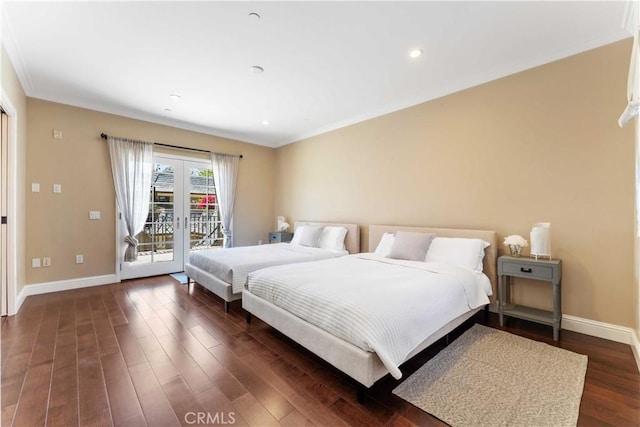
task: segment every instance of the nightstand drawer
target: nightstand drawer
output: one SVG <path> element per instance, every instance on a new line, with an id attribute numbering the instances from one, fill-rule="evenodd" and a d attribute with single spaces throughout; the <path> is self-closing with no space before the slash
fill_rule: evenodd
<path id="1" fill-rule="evenodd" d="M 293 237 L 293 233 L 281 232 L 270 232 L 268 236 L 269 240 L 269 243 L 280 243 L 289 242 L 291 241 Z"/>
<path id="2" fill-rule="evenodd" d="M 542 279 L 551 280 L 553 277 L 553 268 L 544 266 L 526 264 L 524 263 L 516 263 L 504 262 L 502 265 L 502 272 L 507 275 L 523 277 L 530 277 L 538 279 Z"/>

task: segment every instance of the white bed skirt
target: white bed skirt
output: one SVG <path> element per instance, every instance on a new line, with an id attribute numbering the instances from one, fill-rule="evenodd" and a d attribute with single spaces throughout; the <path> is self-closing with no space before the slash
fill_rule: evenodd
<path id="1" fill-rule="evenodd" d="M 375 353 L 362 350 L 352 344 L 340 339 L 271 303 L 253 294 L 247 290 L 243 290 L 242 305 L 245 310 L 259 318 L 282 333 L 357 381 L 366 387 L 370 387 L 389 372 Z M 424 341 L 409 354 L 407 360 L 455 329 L 482 308 L 477 308 L 466 313 L 453 320 L 438 330 Z"/>

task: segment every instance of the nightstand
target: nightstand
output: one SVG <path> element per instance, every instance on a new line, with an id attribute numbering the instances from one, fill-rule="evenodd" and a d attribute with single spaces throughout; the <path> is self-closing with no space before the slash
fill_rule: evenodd
<path id="1" fill-rule="evenodd" d="M 289 242 L 291 241 L 293 237 L 293 233 L 283 232 L 270 232 L 268 236 L 269 243 L 280 243 Z"/>
<path id="2" fill-rule="evenodd" d="M 500 326 L 503 326 L 503 316 L 506 315 L 553 326 L 553 340 L 558 341 L 562 318 L 561 301 L 561 289 L 562 261 L 557 259 L 547 260 L 507 256 L 500 256 L 498 260 L 498 293 L 499 300 L 498 309 Z M 551 283 L 553 287 L 553 312 L 517 305 L 510 304 L 510 289 L 513 277 L 534 279 Z"/>

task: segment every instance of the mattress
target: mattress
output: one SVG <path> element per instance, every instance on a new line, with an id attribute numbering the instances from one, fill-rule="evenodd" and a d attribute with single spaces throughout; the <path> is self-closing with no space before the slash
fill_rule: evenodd
<path id="1" fill-rule="evenodd" d="M 198 251 L 191 252 L 189 256 L 189 264 L 206 271 L 232 286 L 233 293 L 241 293 L 246 281 L 247 275 L 251 272 L 262 268 L 284 264 L 306 262 L 333 258 L 347 255 L 348 251 L 335 251 L 317 248 L 292 245 L 288 243 L 273 244 Z"/>
<path id="2" fill-rule="evenodd" d="M 389 259 L 371 254 L 360 254 L 312 263 L 278 266 L 264 269 L 249 274 L 247 285 L 251 293 L 334 335 L 366 351 L 375 352 L 394 378 L 401 378 L 400 366 L 418 345 L 449 322 L 466 313 L 488 303 L 491 292 L 490 281 L 484 274 L 449 265 Z"/>

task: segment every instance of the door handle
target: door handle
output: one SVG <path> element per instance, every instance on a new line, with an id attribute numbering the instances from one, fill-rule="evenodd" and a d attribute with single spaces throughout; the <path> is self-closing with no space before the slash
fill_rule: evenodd
<path id="1" fill-rule="evenodd" d="M 184 218 L 184 229 L 187 229 L 188 225 L 188 218 L 186 215 Z"/>
<path id="2" fill-rule="evenodd" d="M 177 227 L 178 230 L 180 226 L 180 220 L 178 216 L 176 221 Z"/>

